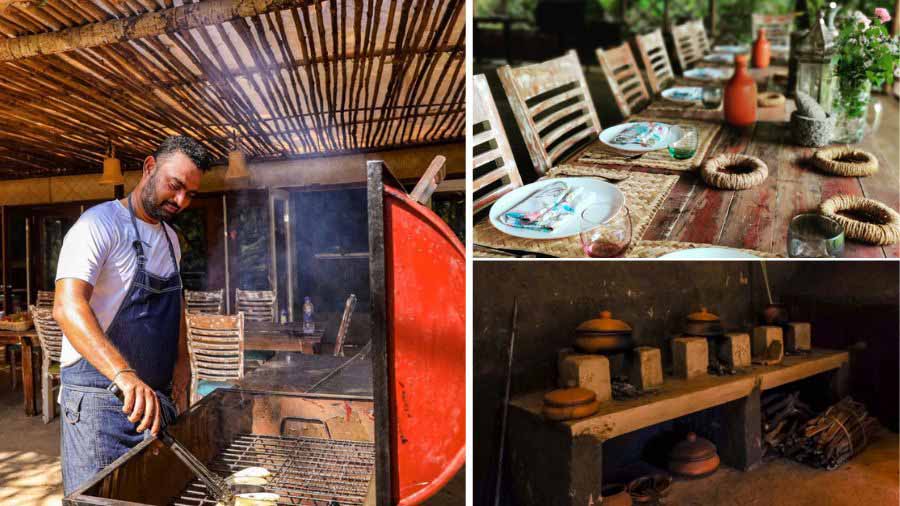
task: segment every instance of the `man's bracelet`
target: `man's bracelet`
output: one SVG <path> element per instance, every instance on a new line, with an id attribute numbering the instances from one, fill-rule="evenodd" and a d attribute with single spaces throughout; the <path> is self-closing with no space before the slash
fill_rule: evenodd
<path id="1" fill-rule="evenodd" d="M 116 372 L 111 381 L 114 384 L 116 380 L 120 374 L 127 372 L 136 373 L 135 369 L 125 367 Z"/>

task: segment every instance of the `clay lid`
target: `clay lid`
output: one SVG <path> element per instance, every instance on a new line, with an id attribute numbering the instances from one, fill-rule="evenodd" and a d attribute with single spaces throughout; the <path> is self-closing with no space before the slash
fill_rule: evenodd
<path id="1" fill-rule="evenodd" d="M 692 321 L 713 322 L 717 322 L 720 320 L 718 316 L 714 314 L 707 311 L 707 308 L 701 306 L 701 310 L 698 312 L 691 313 L 687 316 L 687 320 Z"/>
<path id="2" fill-rule="evenodd" d="M 631 326 L 623 321 L 612 318 L 612 314 L 609 310 L 604 310 L 599 313 L 598 318 L 585 321 L 577 327 L 576 332 L 602 332 L 607 333 L 611 332 L 615 333 L 628 332 L 632 331 Z"/>
<path id="3" fill-rule="evenodd" d="M 576 388 L 569 388 L 554 390 L 544 395 L 544 403 L 551 406 L 560 407 L 568 407 L 582 405 L 592 403 L 596 398 L 596 394 L 592 391 L 587 389 L 575 387 Z"/>
<path id="4" fill-rule="evenodd" d="M 686 439 L 676 444 L 670 452 L 670 460 L 681 462 L 692 462 L 708 460 L 716 456 L 717 452 L 715 445 L 706 439 L 698 436 L 692 432 L 687 435 Z"/>

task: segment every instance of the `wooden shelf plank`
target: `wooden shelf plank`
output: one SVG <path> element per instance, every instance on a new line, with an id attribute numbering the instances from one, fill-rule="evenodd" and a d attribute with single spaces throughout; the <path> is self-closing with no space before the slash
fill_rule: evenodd
<path id="1" fill-rule="evenodd" d="M 774 366 L 755 365 L 746 372 L 733 376 L 706 376 L 689 380 L 666 377 L 664 385 L 656 392 L 640 398 L 622 401 L 608 401 L 602 404 L 599 413 L 587 418 L 554 424 L 561 430 L 575 436 L 590 435 L 604 441 L 643 428 L 739 399 L 748 396 L 757 383 L 765 390 L 802 379 L 837 368 L 850 359 L 847 352 L 815 349 L 809 355 L 785 357 L 784 363 Z M 541 418 L 543 390 L 515 397 L 510 403 L 512 408 L 529 416 Z"/>

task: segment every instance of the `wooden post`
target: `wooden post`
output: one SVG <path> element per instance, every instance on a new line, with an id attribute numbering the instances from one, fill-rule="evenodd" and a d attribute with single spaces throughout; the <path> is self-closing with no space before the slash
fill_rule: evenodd
<path id="1" fill-rule="evenodd" d="M 209 0 L 199 3 L 189 4 L 139 15 L 131 18 L 115 19 L 57 31 L 0 40 L 0 61 L 7 61 L 39 55 L 54 54 L 84 48 L 107 45 L 119 42 L 144 38 L 222 23 L 231 20 L 250 17 L 314 3 L 320 0 Z"/>
<path id="2" fill-rule="evenodd" d="M 670 22 L 670 11 L 669 0 L 664 0 L 663 26 L 664 31 L 671 31 Z"/>
<path id="3" fill-rule="evenodd" d="M 625 21 L 626 14 L 628 7 L 628 1 L 626 0 L 620 0 L 619 3 L 619 17 L 620 21 Z"/>
<path id="4" fill-rule="evenodd" d="M 709 32 L 709 37 L 711 41 L 715 42 L 717 38 L 717 4 L 716 0 L 709 0 L 708 4 L 709 18 L 708 28 Z"/>
<path id="5" fill-rule="evenodd" d="M 713 441 L 716 445 L 722 462 L 737 469 L 746 471 L 761 462 L 763 453 L 762 445 L 760 391 L 760 385 L 758 381 L 749 396 L 724 404 L 716 409 L 720 421 L 718 430 L 713 434 Z"/>

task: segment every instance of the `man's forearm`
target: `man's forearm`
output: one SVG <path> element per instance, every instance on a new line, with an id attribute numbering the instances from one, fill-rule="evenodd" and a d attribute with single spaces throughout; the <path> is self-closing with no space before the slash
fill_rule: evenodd
<path id="1" fill-rule="evenodd" d="M 111 380 L 120 371 L 130 366 L 115 346 L 111 343 L 102 330 L 92 309 L 87 301 L 72 300 L 62 301 L 58 309 L 54 309 L 54 314 L 63 332 L 77 352 L 102 374 Z"/>

